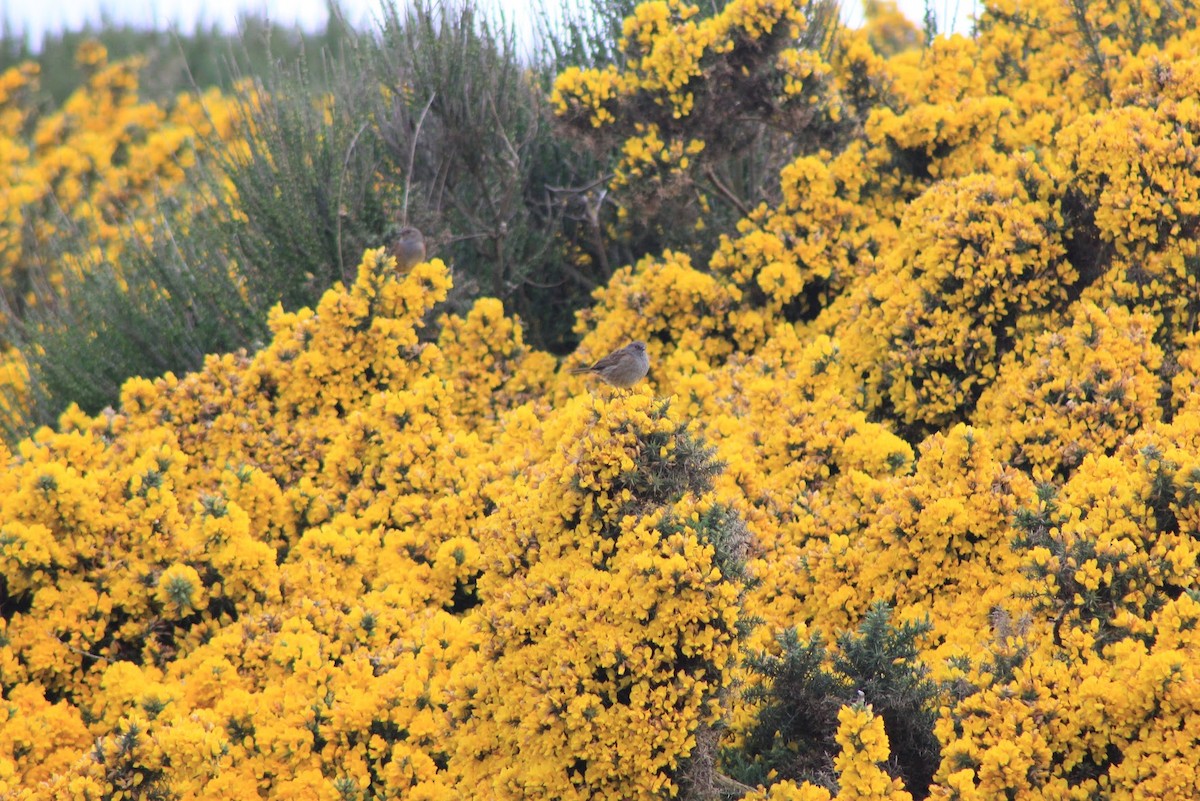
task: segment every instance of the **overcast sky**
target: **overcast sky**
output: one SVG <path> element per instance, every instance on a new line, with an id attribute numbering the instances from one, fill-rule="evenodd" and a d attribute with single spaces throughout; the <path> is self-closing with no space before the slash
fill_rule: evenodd
<path id="1" fill-rule="evenodd" d="M 326 0 L 204 0 L 37 0 L 0 0 L 1 15 L 13 29 L 26 32 L 35 46 L 40 42 L 44 32 L 66 29 L 79 29 L 88 21 L 98 23 L 104 13 L 111 20 L 163 27 L 177 23 L 185 30 L 191 29 L 198 20 L 205 23 L 217 22 L 233 30 L 240 11 L 249 10 L 265 13 L 272 20 L 286 24 L 297 22 L 307 28 L 318 28 L 324 25 L 327 13 Z M 932 0 L 940 28 L 967 31 L 969 24 L 968 16 L 974 8 L 973 0 Z M 379 0 L 343 0 L 341 5 L 351 22 L 369 22 L 378 9 Z M 483 4 L 504 7 L 515 21 L 527 15 L 539 4 L 516 0 L 482 0 Z M 899 0 L 899 7 L 912 19 L 919 22 L 924 13 L 924 0 Z M 862 18 L 856 0 L 847 0 L 847 21 L 853 24 Z"/>

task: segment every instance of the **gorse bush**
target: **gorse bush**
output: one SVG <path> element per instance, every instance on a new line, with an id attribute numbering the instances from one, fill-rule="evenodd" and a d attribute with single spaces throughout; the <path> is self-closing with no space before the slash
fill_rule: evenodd
<path id="1" fill-rule="evenodd" d="M 168 109 L 138 97 L 134 67 L 84 47 L 87 87 L 43 117 L 23 103 L 36 76 L 27 68 L 0 75 L 0 115 L 13 191 L 0 194 L 0 271 L 20 298 L 9 303 L 11 358 L 0 363 L 8 418 L 28 421 L 77 395 L 90 404 L 0 448 L 0 789 L 2 797 L 646 799 L 740 797 L 749 801 L 1175 799 L 1200 797 L 1200 260 L 1199 250 L 1200 12 L 1189 6 L 999 2 L 983 8 L 975 36 L 915 38 L 878 3 L 864 29 L 825 26 L 818 7 L 780 0 L 738 0 L 705 6 L 650 0 L 621 22 L 566 20 L 553 85 L 468 14 L 421 7 L 347 43 L 345 51 L 252 79 L 241 94 L 178 95 Z M 645 343 L 651 369 L 635 387 L 615 389 L 571 372 L 634 339 Z M 427 228 L 431 259 L 400 270 L 383 243 L 404 220 Z M 598 283 L 570 328 L 579 345 L 564 359 L 548 349 L 573 291 Z M 125 380 L 114 403 L 102 398 L 135 361 L 189 363 L 211 346 L 196 369 Z M 763 195 L 741 194 L 728 177 L 740 157 L 759 166 Z M 709 120 L 731 85 L 746 93 L 745 120 Z M 777 156 L 754 150 L 759 129 L 784 142 Z M 61 257 L 30 264 L 63 231 Z M 538 273 L 557 251 L 564 284 Z M 465 153 L 456 125 L 475 132 L 479 153 Z"/>
<path id="2" fill-rule="evenodd" d="M 247 330 L 263 332 L 262 322 L 249 309 L 224 249 L 214 252 L 182 233 L 212 218 L 212 196 L 191 177 L 206 142 L 218 147 L 232 131 L 233 108 L 218 94 L 181 95 L 164 107 L 137 97 L 136 62 L 110 63 L 104 48 L 94 43 L 81 48 L 76 58 L 89 80 L 60 107 L 43 117 L 37 114 L 37 72 L 23 67 L 5 73 L 6 100 L 5 133 L 14 142 L 10 192 L 5 193 L 0 277 L 0 319 L 7 369 L 25 378 L 20 384 L 5 384 L 0 426 L 12 437 L 36 424 L 49 422 L 71 401 L 81 401 L 94 411 L 112 403 L 120 383 L 134 373 L 195 367 L 204 353 L 242 343 Z"/>
<path id="3" fill-rule="evenodd" d="M 852 113 L 839 112 L 840 101 L 825 99 L 827 78 L 815 54 L 828 49 L 835 17 L 834 3 L 815 2 L 798 6 L 778 7 L 765 19 L 716 12 L 718 7 L 672 3 L 642 3 L 627 17 L 612 61 L 587 72 L 574 65 L 562 70 L 554 84 L 553 101 L 565 127 L 614 167 L 606 188 L 618 213 L 612 224 L 631 242 L 634 253 L 673 248 L 695 253 L 710 251 L 718 236 L 764 201 L 778 201 L 778 171 L 799 153 L 844 147 L 848 132 L 861 123 Z M 785 87 L 780 84 L 787 60 L 802 51 L 814 63 L 794 66 L 808 78 Z M 657 37 L 668 29 L 679 34 L 675 44 Z"/>

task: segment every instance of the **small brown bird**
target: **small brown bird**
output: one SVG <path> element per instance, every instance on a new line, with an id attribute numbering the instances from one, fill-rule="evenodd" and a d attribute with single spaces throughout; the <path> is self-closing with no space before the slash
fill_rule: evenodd
<path id="1" fill-rule="evenodd" d="M 590 366 L 578 367 L 571 370 L 573 374 L 587 373 L 596 375 L 612 386 L 620 388 L 630 388 L 647 375 L 649 363 L 645 342 L 635 341 L 624 347 L 614 351 Z"/>
<path id="2" fill-rule="evenodd" d="M 397 272 L 402 275 L 407 273 L 418 264 L 426 260 L 426 250 L 423 236 L 419 230 L 409 225 L 400 229 L 387 245 L 387 253 L 395 258 L 397 267 Z"/>

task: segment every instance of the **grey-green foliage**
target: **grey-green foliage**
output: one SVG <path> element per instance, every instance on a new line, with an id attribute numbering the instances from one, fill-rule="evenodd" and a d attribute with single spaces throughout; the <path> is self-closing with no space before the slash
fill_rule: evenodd
<path id="1" fill-rule="evenodd" d="M 535 19 L 538 41 L 544 45 L 543 56 L 549 59 L 556 72 L 570 66 L 599 67 L 611 63 L 621 65 L 624 56 L 616 46 L 622 34 L 623 21 L 632 14 L 640 0 L 564 0 L 551 6 L 544 2 L 540 3 Z"/>
<path id="2" fill-rule="evenodd" d="M 116 403 L 122 383 L 133 375 L 155 376 L 168 371 L 181 372 L 201 366 L 205 354 L 231 351 L 265 334 L 265 318 L 252 308 L 235 274 L 222 268 L 226 254 L 203 249 L 218 240 L 215 236 L 175 237 L 175 204 L 164 199 L 159 205 L 165 214 L 154 221 L 154 243 L 146 246 L 131 234 L 120 267 L 106 262 L 91 263 L 83 275 L 65 271 L 62 291 L 52 292 L 43 287 L 37 304 L 28 309 L 20 320 L 7 326 L 6 335 L 23 353 L 31 371 L 30 391 L 27 396 L 4 386 L 10 409 L 14 405 L 24 413 L 18 416 L 0 415 L 0 433 L 11 440 L 27 433 L 31 425 L 50 424 L 72 402 L 93 413 Z M 213 222 L 200 219 L 191 221 L 193 231 L 213 229 Z"/>
<path id="3" fill-rule="evenodd" d="M 576 228 L 567 213 L 567 196 L 558 189 L 579 184 L 598 171 L 593 161 L 557 130 L 547 99 L 555 68 L 543 55 L 526 49 L 511 26 L 481 14 L 474 2 L 435 4 L 420 0 L 406 13 L 389 4 L 383 19 L 378 67 L 381 82 L 391 90 L 392 103 L 380 119 L 380 133 L 398 177 L 410 180 L 409 216 L 437 245 L 437 254 L 453 264 L 461 295 L 483 294 L 499 298 L 525 321 L 530 341 L 546 347 L 568 347 L 573 313 L 610 274 L 604 267 L 589 267 L 567 255 L 569 244 L 576 243 L 585 251 L 596 245 L 587 231 Z M 606 258 L 590 260 L 591 265 L 605 265 Z"/>
<path id="4" fill-rule="evenodd" d="M 379 177 L 386 174 L 387 158 L 371 129 L 378 91 L 370 79 L 369 39 L 349 33 L 334 53 L 322 50 L 253 78 L 254 93 L 239 95 L 242 124 L 233 139 L 248 150 L 247 154 L 212 141 L 209 148 L 218 175 L 226 175 L 236 192 L 236 209 L 229 209 L 225 233 L 230 254 L 237 259 L 261 310 L 279 301 L 288 309 L 313 304 L 334 281 L 351 280 L 364 248 L 381 245 L 390 205 L 394 205 L 395 185 Z"/>
<path id="5" fill-rule="evenodd" d="M 84 72 L 75 62 L 75 54 L 82 42 L 98 40 L 107 50 L 111 62 L 138 55 L 146 62 L 138 77 L 141 96 L 164 101 L 190 86 L 231 88 L 234 76 L 228 65 L 235 62 L 243 73 L 264 74 L 273 61 L 292 62 L 302 53 L 335 48 L 348 31 L 335 12 L 324 29 L 312 32 L 271 22 L 265 15 L 251 12 L 239 15 L 236 32 L 225 31 L 214 23 L 196 23 L 191 30 L 161 27 L 149 28 L 115 21 L 102 10 L 99 26 L 86 25 L 79 30 L 47 31 L 36 51 L 24 31 L 15 28 L 7 17 L 0 28 L 0 72 L 30 60 L 39 66 L 39 82 L 48 106 L 57 106 L 84 82 Z"/>
<path id="6" fill-rule="evenodd" d="M 311 303 L 334 280 L 349 279 L 363 248 L 381 245 L 404 223 L 423 230 L 430 252 L 453 266 L 456 286 L 449 309 L 458 309 L 480 294 L 498 297 L 525 321 L 529 341 L 545 347 L 568 347 L 573 314 L 608 277 L 608 258 L 566 258 L 573 242 L 583 252 L 606 248 L 571 223 L 565 198 L 556 188 L 573 186 L 597 172 L 595 164 L 556 129 L 547 98 L 555 67 L 522 52 L 513 29 L 482 15 L 474 0 L 447 3 L 419 0 L 406 8 L 386 4 L 375 30 L 345 37 L 337 52 L 324 51 L 258 80 L 262 98 L 243 137 L 253 142 L 249 160 L 227 159 L 222 165 L 235 186 L 246 220 L 236 232 L 237 254 L 257 292 L 288 307 Z"/>

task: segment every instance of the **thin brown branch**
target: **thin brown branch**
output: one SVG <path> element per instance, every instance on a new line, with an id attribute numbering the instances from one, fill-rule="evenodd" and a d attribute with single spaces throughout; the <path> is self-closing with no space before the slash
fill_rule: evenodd
<path id="1" fill-rule="evenodd" d="M 715 173 L 711 166 L 707 166 L 704 170 L 704 174 L 721 195 L 739 210 L 740 213 L 745 217 L 750 215 L 751 211 L 742 199 L 741 199 L 721 181 Z"/>
<path id="2" fill-rule="evenodd" d="M 353 152 L 362 133 L 366 130 L 368 123 L 364 122 L 352 138 L 347 148 L 339 178 L 337 204 L 335 211 L 336 225 L 336 240 L 339 274 L 343 280 L 347 280 L 342 249 L 342 234 L 343 204 L 345 177 Z"/>
<path id="3" fill-rule="evenodd" d="M 402 207 L 401 226 L 408 225 L 407 209 L 415 160 L 416 147 L 424 120 L 436 97 L 436 93 L 431 93 L 430 97 L 419 117 L 412 138 L 405 181 Z"/>

